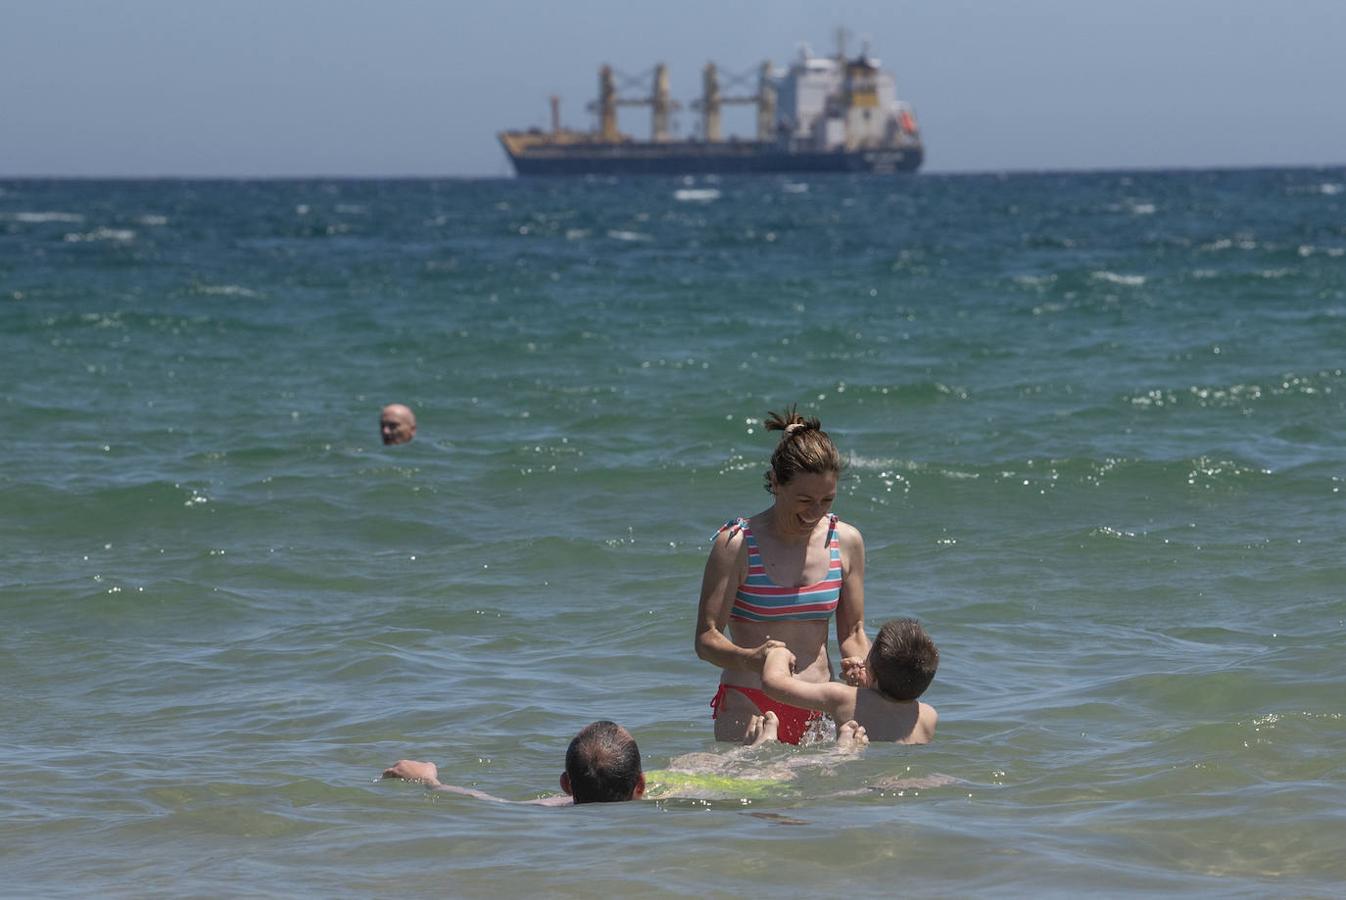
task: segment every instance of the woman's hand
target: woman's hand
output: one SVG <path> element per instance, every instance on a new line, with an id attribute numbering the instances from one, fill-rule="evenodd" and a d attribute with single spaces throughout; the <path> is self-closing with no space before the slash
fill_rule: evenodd
<path id="1" fill-rule="evenodd" d="M 760 674 L 768 656 L 772 650 L 786 648 L 784 642 L 772 639 L 767 640 L 752 650 L 749 658 L 750 670 Z M 793 663 L 793 654 L 791 654 L 791 666 Z"/>

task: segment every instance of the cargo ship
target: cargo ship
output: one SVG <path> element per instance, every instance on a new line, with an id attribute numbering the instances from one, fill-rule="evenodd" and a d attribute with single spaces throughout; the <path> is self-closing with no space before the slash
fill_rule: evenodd
<path id="1" fill-rule="evenodd" d="M 925 157 L 921 137 L 911 105 L 898 98 L 894 77 L 865 48 L 858 56 L 848 57 L 841 39 L 836 56 L 815 56 L 804 46 L 796 60 L 782 72 L 766 61 L 757 71 L 755 94 L 735 95 L 722 92 L 717 66 L 709 63 L 702 72 L 702 96 L 689 106 L 699 113 L 698 134 L 685 139 L 672 136 L 671 115 L 683 106 L 671 97 L 668 68 L 662 64 L 655 67 L 648 95 L 633 97 L 620 95 L 614 70 L 605 64 L 600 70 L 598 99 L 588 107 L 597 115 L 597 130 L 581 131 L 564 128 L 560 123 L 559 98 L 551 97 L 551 128 L 500 132 L 499 139 L 519 175 L 599 175 L 872 172 L 880 173 L 915 172 Z M 756 106 L 755 138 L 722 137 L 722 108 L 735 103 Z M 647 105 L 651 110 L 650 138 L 642 141 L 618 130 L 618 107 Z"/>

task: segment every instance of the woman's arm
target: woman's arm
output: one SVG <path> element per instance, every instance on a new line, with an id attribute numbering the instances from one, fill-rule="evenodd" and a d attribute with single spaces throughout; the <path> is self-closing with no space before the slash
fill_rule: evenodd
<path id="1" fill-rule="evenodd" d="M 746 570 L 746 546 L 741 531 L 724 530 L 716 536 L 705 568 L 698 610 L 694 646 L 698 657 L 723 669 L 759 672 L 767 651 L 773 647 L 785 646 L 780 641 L 770 640 L 755 648 L 744 648 L 736 645 L 724 633 L 737 588 Z"/>
<path id="2" fill-rule="evenodd" d="M 837 641 L 843 662 L 843 673 L 848 668 L 846 663 L 848 659 L 863 661 L 869 653 L 870 643 L 864 629 L 864 575 L 865 557 L 863 539 L 859 531 L 851 526 L 839 522 L 838 528 L 843 560 L 843 581 L 836 616 Z"/>
<path id="3" fill-rule="evenodd" d="M 795 660 L 794 654 L 784 648 L 776 648 L 767 653 L 762 672 L 763 690 L 774 700 L 794 706 L 826 713 L 834 719 L 840 721 L 836 710 L 843 702 L 854 697 L 856 689 L 834 682 L 805 682 L 793 676 L 791 668 Z"/>

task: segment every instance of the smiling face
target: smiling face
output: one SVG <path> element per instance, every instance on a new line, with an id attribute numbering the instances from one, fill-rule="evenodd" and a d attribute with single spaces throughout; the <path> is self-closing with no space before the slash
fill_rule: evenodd
<path id="1" fill-rule="evenodd" d="M 400 404 L 390 404 L 382 409 L 380 423 L 380 428 L 382 440 L 385 445 L 394 445 L 409 442 L 414 437 L 416 430 L 416 423 L 414 415 L 408 407 Z"/>
<path id="2" fill-rule="evenodd" d="M 820 520 L 829 513 L 836 496 L 838 480 L 837 473 L 827 472 L 819 474 L 803 472 L 783 484 L 771 477 L 775 503 L 775 519 L 778 527 L 795 532 L 810 533 Z"/>

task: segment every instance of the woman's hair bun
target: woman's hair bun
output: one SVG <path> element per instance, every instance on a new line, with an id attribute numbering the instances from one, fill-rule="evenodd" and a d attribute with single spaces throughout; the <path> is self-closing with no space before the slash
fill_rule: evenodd
<path id="1" fill-rule="evenodd" d="M 816 430 L 821 430 L 821 421 L 815 417 L 805 417 L 798 414 L 796 407 L 793 403 L 783 413 L 769 412 L 763 424 L 767 430 L 784 431 L 787 438 L 803 431 Z"/>

